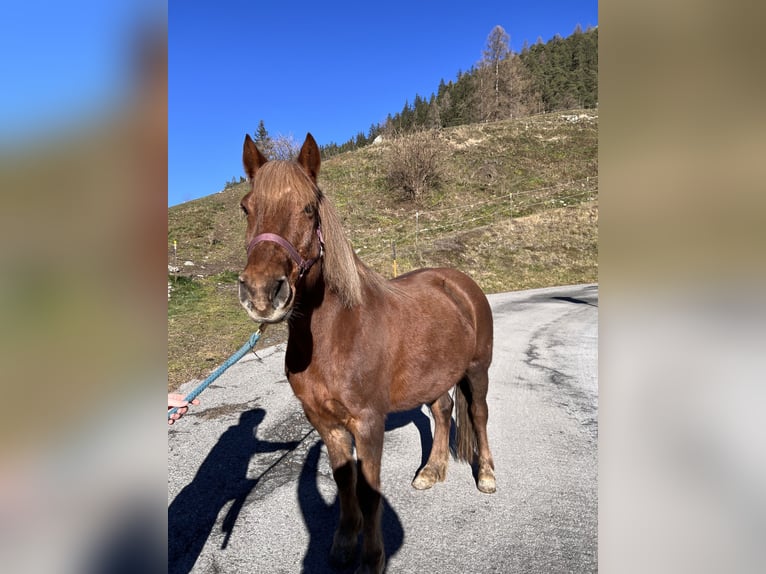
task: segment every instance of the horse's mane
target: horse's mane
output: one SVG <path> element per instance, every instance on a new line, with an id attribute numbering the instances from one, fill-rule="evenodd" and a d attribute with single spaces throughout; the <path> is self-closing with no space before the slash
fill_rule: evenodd
<path id="1" fill-rule="evenodd" d="M 356 255 L 340 223 L 338 215 L 329 198 L 320 191 L 319 213 L 325 244 L 324 278 L 328 287 L 336 293 L 346 307 L 352 307 L 362 303 L 362 285 L 368 286 L 377 291 L 394 292 L 393 286 L 379 274 L 365 265 Z"/>
<path id="2" fill-rule="evenodd" d="M 296 162 L 280 161 L 269 161 L 260 169 L 257 178 L 258 190 L 254 187 L 253 191 L 262 196 L 271 191 L 272 197 L 267 197 L 266 205 L 274 205 L 280 198 L 272 196 L 290 188 L 290 194 L 298 194 L 297 199 L 303 203 L 312 203 L 318 205 L 318 213 L 325 245 L 322 263 L 325 285 L 338 296 L 345 307 L 352 307 L 363 303 L 363 285 L 380 292 L 394 292 L 398 290 L 379 274 L 365 265 L 355 254 L 342 226 L 336 210 L 331 201 Z"/>

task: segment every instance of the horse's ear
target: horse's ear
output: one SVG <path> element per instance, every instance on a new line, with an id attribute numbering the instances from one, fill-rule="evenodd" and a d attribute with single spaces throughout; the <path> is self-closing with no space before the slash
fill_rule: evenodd
<path id="1" fill-rule="evenodd" d="M 258 149 L 255 143 L 251 138 L 249 134 L 246 134 L 243 147 L 243 162 L 245 171 L 248 178 L 251 182 L 258 169 L 264 165 L 268 160 Z"/>
<path id="2" fill-rule="evenodd" d="M 307 135 L 296 161 L 301 165 L 314 182 L 317 183 L 317 179 L 319 172 L 321 160 L 320 159 L 320 152 L 317 144 L 313 137 L 309 132 Z"/>

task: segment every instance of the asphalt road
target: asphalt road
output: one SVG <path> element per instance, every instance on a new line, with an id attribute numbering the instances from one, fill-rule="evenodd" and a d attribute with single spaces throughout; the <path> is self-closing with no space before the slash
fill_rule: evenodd
<path id="1" fill-rule="evenodd" d="M 489 296 L 495 319 L 494 358 L 490 373 L 488 434 L 496 465 L 497 492 L 489 496 L 478 491 L 469 465 L 451 460 L 447 480 L 426 491 L 417 491 L 409 485 L 430 450 L 432 427 L 427 408 L 389 416 L 382 464 L 383 522 L 388 572 L 472 573 L 477 572 L 527 573 L 590 572 L 597 571 L 597 361 L 598 285 L 588 285 L 523 291 Z M 202 404 L 168 430 L 168 573 L 331 573 L 327 558 L 338 516 L 336 490 L 323 444 L 307 421 L 284 376 L 284 345 L 278 345 L 244 357 L 201 395 Z M 190 381 L 179 392 L 189 391 L 198 381 Z"/>

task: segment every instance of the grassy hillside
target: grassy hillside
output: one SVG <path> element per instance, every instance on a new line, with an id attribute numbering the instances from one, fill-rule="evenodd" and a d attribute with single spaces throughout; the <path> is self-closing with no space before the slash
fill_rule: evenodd
<path id="1" fill-rule="evenodd" d="M 387 189 L 385 178 L 386 142 L 336 156 L 322 164 L 319 185 L 336 205 L 352 244 L 366 263 L 387 277 L 392 276 L 392 246 L 395 242 L 399 274 L 420 266 L 452 266 L 469 273 L 488 293 L 555 285 L 597 281 L 598 166 L 597 161 L 598 127 L 597 110 L 576 110 L 521 119 L 443 129 L 439 135 L 447 152 L 442 186 L 415 202 Z M 168 275 L 172 290 L 168 305 L 168 388 L 173 389 L 190 378 L 201 378 L 239 347 L 256 327 L 240 307 L 236 295 L 236 278 L 244 263 L 244 219 L 237 204 L 247 191 L 245 183 L 168 210 L 168 263 L 180 269 Z M 267 345 L 285 339 L 285 326 L 271 326 L 260 344 Z M 177 255 L 173 251 L 173 240 L 177 241 Z"/>

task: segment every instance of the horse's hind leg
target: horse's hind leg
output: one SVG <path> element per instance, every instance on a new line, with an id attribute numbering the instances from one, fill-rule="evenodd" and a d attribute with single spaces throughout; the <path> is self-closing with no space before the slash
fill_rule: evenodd
<path id="1" fill-rule="evenodd" d="M 426 464 L 418 473 L 412 483 L 413 487 L 417 489 L 428 489 L 438 482 L 445 481 L 449 456 L 449 437 L 453 402 L 449 393 L 445 393 L 430 405 L 435 424 L 432 450 Z"/>
<path id="2" fill-rule="evenodd" d="M 487 430 L 488 412 L 487 398 L 488 384 L 488 367 L 478 366 L 470 369 L 466 372 L 471 391 L 471 398 L 470 409 L 472 425 L 475 433 L 479 456 L 478 467 L 478 477 L 477 486 L 479 490 L 485 493 L 494 493 L 496 489 L 496 482 L 494 474 L 494 461 L 489 447 Z"/>

